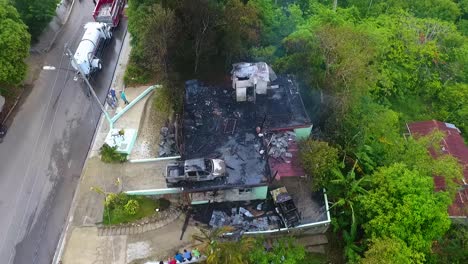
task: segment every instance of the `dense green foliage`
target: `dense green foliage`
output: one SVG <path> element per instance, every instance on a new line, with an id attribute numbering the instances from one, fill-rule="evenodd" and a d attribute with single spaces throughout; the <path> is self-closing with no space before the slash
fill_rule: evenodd
<path id="1" fill-rule="evenodd" d="M 464 136 L 468 137 L 468 1 L 442 0 L 376 0 L 372 1 L 356 0 L 336 1 L 314 0 L 185 0 L 169 1 L 147 0 L 130 0 L 130 29 L 135 38 L 135 59 L 139 55 L 146 61 L 134 64 L 138 68 L 147 68 L 148 72 L 165 76 L 180 75 L 182 79 L 194 77 L 214 81 L 225 74 L 233 62 L 255 60 L 267 61 L 277 72 L 296 74 L 305 86 L 305 95 L 317 90 L 321 96 L 320 117 L 313 125 L 320 130 L 320 140 L 309 140 L 301 148 L 301 161 L 312 180 L 314 189 L 325 187 L 332 206 L 333 226 L 345 243 L 344 254 L 349 262 L 382 263 L 409 262 L 419 263 L 433 259 L 433 242 L 443 238 L 450 225 L 447 214 L 447 207 L 455 196 L 456 187 L 453 180 L 462 178 L 461 170 L 455 159 L 444 155 L 440 150 L 441 132 L 418 139 L 405 135 L 407 122 L 435 119 L 455 124 L 462 132 Z M 147 24 L 162 31 L 165 26 L 157 18 L 151 17 L 152 22 L 139 26 L 137 21 L 145 16 L 138 8 L 149 8 L 149 13 L 168 16 L 168 32 L 149 41 Z M 443 176 L 448 186 L 445 190 L 434 192 L 433 175 Z M 429 155 L 428 147 L 441 155 L 435 160 Z M 154 54 L 155 63 L 146 58 Z M 460 255 L 453 262 L 462 262 Z"/>
<path id="2" fill-rule="evenodd" d="M 436 263 L 447 263 L 460 264 L 468 262 L 468 226 L 461 224 L 453 224 L 449 230 L 444 237 L 438 240 L 433 250 L 438 254 L 434 254 L 431 260 Z"/>
<path id="3" fill-rule="evenodd" d="M 327 186 L 331 180 L 332 170 L 338 168 L 338 151 L 336 148 L 329 146 L 327 142 L 318 141 L 309 139 L 299 144 L 300 152 L 300 158 L 302 165 L 304 169 L 309 175 L 313 177 L 312 184 L 312 190 L 319 190 Z"/>
<path id="4" fill-rule="evenodd" d="M 372 175 L 372 185 L 368 194 L 360 198 L 364 218 L 369 220 L 363 226 L 365 231 L 371 238 L 392 237 L 398 238 L 405 242 L 408 247 L 416 252 L 429 253 L 431 248 L 432 242 L 443 235 L 448 229 L 450 225 L 446 210 L 450 200 L 446 194 L 442 192 L 434 194 L 433 178 L 422 175 L 418 170 L 410 170 L 403 164 L 396 163 L 390 167 L 382 167 Z"/>
<path id="5" fill-rule="evenodd" d="M 285 237 L 274 242 L 271 250 L 267 251 L 265 248 L 264 240 L 260 238 L 255 241 L 255 246 L 253 250 L 249 252 L 249 257 L 250 263 L 261 264 L 278 263 L 291 264 L 301 263 L 305 260 L 306 254 L 304 247 L 296 243 L 294 239 L 289 237 Z"/>
<path id="6" fill-rule="evenodd" d="M 105 143 L 104 143 L 102 147 L 100 149 L 101 160 L 106 163 L 121 163 L 126 161 L 128 155 L 124 153 L 121 153 L 117 152 L 117 148 L 116 146 L 112 147 Z"/>
<path id="7" fill-rule="evenodd" d="M 21 18 L 28 27 L 28 30 L 32 36 L 33 40 L 37 39 L 44 29 L 55 15 L 55 10 L 60 0 L 11 0 L 11 1 L 18 11 L 21 17 Z"/>
<path id="8" fill-rule="evenodd" d="M 213 70 L 223 72 L 230 63 L 248 57 L 250 47 L 255 45 L 259 40 L 260 23 L 257 10 L 239 0 L 216 1 L 212 0 L 180 0 L 172 1 L 150 0 L 130 0 L 128 12 L 129 20 L 129 31 L 132 35 L 132 42 L 131 67 L 127 72 L 126 83 L 149 81 L 157 76 L 161 79 L 171 79 L 176 75 L 181 75 L 186 79 L 196 74 L 213 75 Z"/>
<path id="9" fill-rule="evenodd" d="M 288 264 L 311 263 L 322 263 L 323 258 L 307 254 L 304 247 L 300 245 L 291 237 L 285 237 L 274 240 L 270 239 L 268 241 L 261 237 L 256 238 L 249 236 L 244 236 L 238 240 L 234 240 L 223 238 L 223 233 L 232 232 L 232 228 L 228 226 L 216 229 L 209 231 L 210 230 L 201 229 L 199 234 L 195 234 L 191 237 L 200 245 L 200 249 L 207 257 L 206 264 L 245 264 L 249 263 L 256 264 L 262 264 L 281 263 Z M 271 244 L 269 247 L 265 246 Z"/>
<path id="10" fill-rule="evenodd" d="M 387 238 L 385 237 L 376 239 L 371 243 L 368 251 L 366 251 L 365 256 L 361 261 L 362 264 L 383 264 L 406 263 L 422 263 L 422 258 L 421 254 L 414 253 L 408 248 L 404 242 L 397 238 Z"/>
<path id="11" fill-rule="evenodd" d="M 29 46 L 30 36 L 25 25 L 21 20 L 15 8 L 5 0 L 0 0 L 0 79 L 0 92 L 4 89 L 20 84 L 26 73 L 27 67 L 24 61 L 29 55 Z"/>

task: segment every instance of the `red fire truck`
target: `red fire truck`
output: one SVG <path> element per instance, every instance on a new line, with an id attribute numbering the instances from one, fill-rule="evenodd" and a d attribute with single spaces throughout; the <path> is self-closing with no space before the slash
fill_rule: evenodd
<path id="1" fill-rule="evenodd" d="M 128 0 L 98 0 L 96 4 L 95 8 L 93 12 L 93 17 L 96 22 L 100 22 L 105 23 L 112 27 L 116 27 L 119 23 L 122 14 L 127 1 Z"/>

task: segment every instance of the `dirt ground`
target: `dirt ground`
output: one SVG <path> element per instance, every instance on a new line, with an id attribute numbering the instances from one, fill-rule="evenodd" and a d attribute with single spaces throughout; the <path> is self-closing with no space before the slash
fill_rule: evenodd
<path id="1" fill-rule="evenodd" d="M 144 110 L 140 124 L 138 135 L 134 148 L 130 156 L 131 159 L 136 159 L 153 158 L 158 157 L 159 146 L 160 138 L 160 131 L 163 126 L 166 126 L 167 120 L 167 115 L 156 111 L 154 104 L 154 99 L 157 93 L 153 93 L 147 101 L 146 101 Z"/>

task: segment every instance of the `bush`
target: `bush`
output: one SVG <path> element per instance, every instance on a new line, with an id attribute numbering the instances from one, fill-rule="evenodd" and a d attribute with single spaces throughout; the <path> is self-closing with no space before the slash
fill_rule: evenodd
<path id="1" fill-rule="evenodd" d="M 162 198 L 161 198 L 156 201 L 157 203 L 157 209 L 158 207 L 160 211 L 162 211 L 168 209 L 170 205 L 170 201 L 166 199 Z"/>
<path id="2" fill-rule="evenodd" d="M 105 201 L 105 206 L 109 208 L 109 209 L 113 209 L 126 204 L 129 199 L 128 197 L 129 196 L 124 193 L 111 193 L 107 195 Z"/>
<path id="3" fill-rule="evenodd" d="M 146 84 L 150 83 L 152 79 L 151 74 L 151 73 L 143 68 L 140 67 L 130 60 L 130 61 L 126 69 L 124 76 L 124 83 L 128 86 L 132 86 L 142 84 Z"/>
<path id="4" fill-rule="evenodd" d="M 131 199 L 126 203 L 124 207 L 124 211 L 129 215 L 135 215 L 139 209 L 140 207 L 140 206 L 137 200 Z"/>
<path id="5" fill-rule="evenodd" d="M 306 173 L 313 177 L 312 184 L 312 190 L 318 190 L 321 188 L 326 187 L 331 179 L 332 175 L 332 170 L 338 168 L 338 149 L 331 146 L 329 146 L 327 142 L 319 141 L 311 139 L 307 139 L 300 144 L 299 149 L 300 150 L 299 155 L 300 161 Z"/>
<path id="6" fill-rule="evenodd" d="M 156 89 L 153 103 L 155 108 L 158 112 L 161 112 L 168 115 L 173 109 L 173 102 L 170 90 L 170 89 L 165 85 L 161 87 L 157 89 Z"/>
<path id="7" fill-rule="evenodd" d="M 122 163 L 126 161 L 127 159 L 127 154 L 123 153 L 119 153 L 117 152 L 117 148 L 116 146 L 112 147 L 105 143 L 101 148 L 100 150 L 101 160 L 102 161 L 106 163 Z"/>

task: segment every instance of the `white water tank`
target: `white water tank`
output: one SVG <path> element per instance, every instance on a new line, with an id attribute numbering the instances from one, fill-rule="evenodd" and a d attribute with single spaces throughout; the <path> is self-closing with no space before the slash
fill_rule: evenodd
<path id="1" fill-rule="evenodd" d="M 98 22 L 90 22 L 85 24 L 84 28 L 85 32 L 75 52 L 74 57 L 76 63 L 72 61 L 72 66 L 78 71 L 80 66 L 82 72 L 87 75 L 96 70 L 100 69 L 101 67 L 100 59 L 96 57 L 96 52 L 97 52 L 101 42 L 111 38 L 112 35 L 110 31 L 110 28 L 107 24 Z"/>

